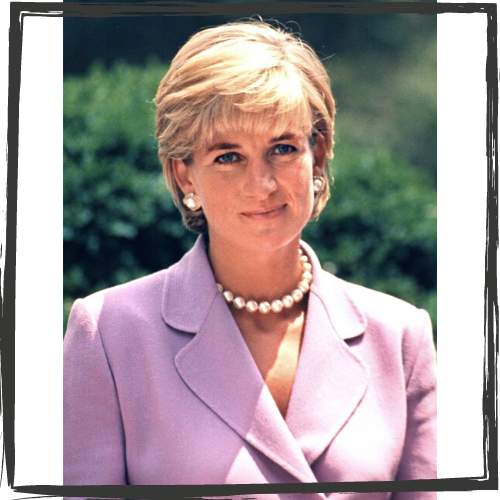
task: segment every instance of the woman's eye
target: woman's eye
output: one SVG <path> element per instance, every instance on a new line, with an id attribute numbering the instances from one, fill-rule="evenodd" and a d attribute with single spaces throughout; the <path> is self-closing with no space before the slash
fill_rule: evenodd
<path id="1" fill-rule="evenodd" d="M 293 146 L 286 144 L 279 144 L 274 148 L 274 152 L 279 155 L 291 153 L 291 152 L 295 151 L 295 148 Z"/>
<path id="2" fill-rule="evenodd" d="M 218 156 L 215 160 L 216 163 L 225 164 L 233 163 L 233 162 L 237 160 L 236 154 L 234 153 L 225 153 L 222 155 Z"/>

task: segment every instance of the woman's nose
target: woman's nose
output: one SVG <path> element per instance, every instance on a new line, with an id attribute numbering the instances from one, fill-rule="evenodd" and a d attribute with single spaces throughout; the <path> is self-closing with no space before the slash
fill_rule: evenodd
<path id="1" fill-rule="evenodd" d="M 276 189 L 277 185 L 275 174 L 271 165 L 263 161 L 258 163 L 248 166 L 245 182 L 245 193 L 247 196 L 259 198 L 264 198 L 268 196 Z"/>

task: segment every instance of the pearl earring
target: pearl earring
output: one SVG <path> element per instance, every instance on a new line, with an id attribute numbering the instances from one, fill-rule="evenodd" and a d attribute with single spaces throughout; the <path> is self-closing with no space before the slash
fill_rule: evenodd
<path id="1" fill-rule="evenodd" d="M 201 207 L 201 201 L 198 196 L 194 193 L 189 193 L 183 198 L 183 202 L 185 206 L 193 212 L 199 210 Z"/>
<path id="2" fill-rule="evenodd" d="M 314 193 L 317 194 L 323 191 L 323 190 L 325 186 L 325 179 L 322 177 L 318 176 L 314 176 L 313 179 L 313 185 Z"/>

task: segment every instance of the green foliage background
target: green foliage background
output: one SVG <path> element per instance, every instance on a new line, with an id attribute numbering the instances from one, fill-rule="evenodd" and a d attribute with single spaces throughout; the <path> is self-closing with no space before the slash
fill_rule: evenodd
<path id="1" fill-rule="evenodd" d="M 335 157 L 331 165 L 334 181 L 331 200 L 319 220 L 308 225 L 302 236 L 316 251 L 324 267 L 345 279 L 395 295 L 429 311 L 437 333 L 436 272 L 437 241 L 435 163 L 426 136 L 436 131 L 435 43 L 432 39 L 423 44 L 412 64 L 398 64 L 388 58 L 386 69 L 391 68 L 390 99 L 379 111 L 381 92 L 388 92 L 385 78 L 364 80 L 360 71 L 379 70 L 359 57 L 350 62 L 339 59 L 328 65 L 339 106 L 336 133 Z M 157 59 L 141 66 L 117 62 L 109 68 L 95 63 L 85 75 L 66 75 L 64 85 L 64 327 L 73 301 L 94 291 L 139 277 L 166 267 L 177 261 L 192 245 L 196 236 L 182 227 L 179 215 L 164 185 L 154 137 L 154 107 L 152 100 L 167 67 Z M 354 81 L 359 83 L 357 90 L 351 87 Z"/>

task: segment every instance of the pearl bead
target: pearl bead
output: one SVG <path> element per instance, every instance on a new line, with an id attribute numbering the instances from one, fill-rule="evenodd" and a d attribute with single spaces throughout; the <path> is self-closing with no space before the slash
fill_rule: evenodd
<path id="1" fill-rule="evenodd" d="M 269 313 L 271 309 L 271 305 L 266 301 L 262 302 L 261 302 L 258 307 L 259 311 L 263 314 L 265 314 Z"/>
<path id="2" fill-rule="evenodd" d="M 246 310 L 250 312 L 254 312 L 258 310 L 259 307 L 256 301 L 251 300 L 246 303 Z"/>
<path id="3" fill-rule="evenodd" d="M 281 300 L 274 300 L 271 304 L 271 308 L 273 312 L 277 313 L 281 312 L 283 308 L 283 304 Z"/>
<path id="4" fill-rule="evenodd" d="M 313 188 L 315 193 L 317 193 L 321 192 L 324 186 L 324 182 L 325 182 L 322 178 L 318 177 L 314 179 L 313 184 L 314 188 Z"/>
<path id="5" fill-rule="evenodd" d="M 192 211 L 200 210 L 201 206 L 201 201 L 197 195 L 193 193 L 189 193 L 184 197 L 183 202 L 187 208 L 188 208 Z"/>
<path id="6" fill-rule="evenodd" d="M 292 296 L 291 295 L 287 295 L 283 297 L 282 300 L 283 307 L 287 308 L 291 308 L 293 306 L 294 302 L 294 300 Z"/>
<path id="7" fill-rule="evenodd" d="M 281 312 L 284 308 L 291 308 L 296 303 L 300 302 L 303 298 L 304 294 L 308 292 L 313 278 L 312 271 L 312 267 L 307 256 L 302 249 L 299 249 L 299 257 L 302 269 L 302 277 L 296 288 L 289 295 L 285 295 L 281 300 L 277 299 L 270 303 L 266 301 L 259 303 L 253 300 L 246 302 L 245 299 L 239 296 L 235 298 L 232 292 L 228 290 L 224 291 L 223 286 L 217 282 L 217 288 L 223 295 L 226 302 L 230 304 L 232 303 L 236 309 L 245 309 L 252 313 L 258 311 L 265 315 L 271 311 L 277 313 Z"/>
<path id="8" fill-rule="evenodd" d="M 302 279 L 305 281 L 311 282 L 313 277 L 311 273 L 309 271 L 305 271 L 302 275 Z"/>
<path id="9" fill-rule="evenodd" d="M 244 308 L 246 303 L 244 299 L 241 297 L 236 297 L 233 301 L 234 306 L 238 309 L 242 309 Z"/>

